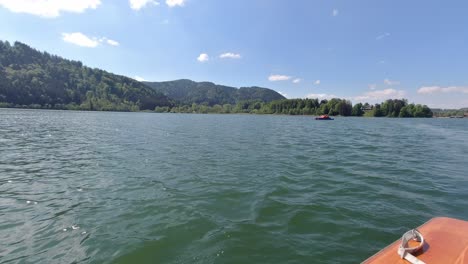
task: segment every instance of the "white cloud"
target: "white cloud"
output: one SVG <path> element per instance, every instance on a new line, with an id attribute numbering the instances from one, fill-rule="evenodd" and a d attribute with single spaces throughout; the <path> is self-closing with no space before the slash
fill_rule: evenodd
<path id="1" fill-rule="evenodd" d="M 385 33 L 384 33 L 380 35 L 379 34 L 376 38 L 376 40 L 381 40 L 385 38 L 390 36 L 391 34 L 387 32 Z"/>
<path id="2" fill-rule="evenodd" d="M 172 7 L 181 6 L 181 7 L 185 5 L 185 0 L 166 0 L 166 4 L 170 7 Z"/>
<path id="3" fill-rule="evenodd" d="M 197 60 L 200 62 L 205 62 L 209 60 L 209 58 L 208 54 L 204 53 L 202 53 L 198 56 Z"/>
<path id="4" fill-rule="evenodd" d="M 442 88 L 438 86 L 431 86 L 427 87 L 422 87 L 418 89 L 417 93 L 422 94 L 428 94 L 437 93 L 442 91 Z"/>
<path id="5" fill-rule="evenodd" d="M 24 13 L 50 18 L 61 16 L 61 12 L 81 13 L 88 9 L 95 9 L 101 4 L 101 0 L 79 0 L 75 1 L 67 0 L 69 1 L 63 0 L 0 0 L 0 5 L 6 8 L 12 12 L 19 13 Z"/>
<path id="6" fill-rule="evenodd" d="M 420 94 L 425 94 L 444 93 L 461 93 L 468 94 L 468 87 L 456 86 L 443 87 L 437 86 L 428 86 L 426 87 L 422 87 L 417 90 L 417 93 Z"/>
<path id="7" fill-rule="evenodd" d="M 98 46 L 99 45 L 99 41 L 97 39 L 93 38 L 93 39 L 79 32 L 74 32 L 76 33 L 62 33 L 62 39 L 66 42 L 74 44 L 80 46 L 93 48 Z"/>
<path id="8" fill-rule="evenodd" d="M 335 95 L 331 94 L 320 93 L 322 94 L 316 94 L 313 93 L 306 95 L 306 98 L 316 99 L 314 98 L 322 99 L 326 99 L 339 98 Z"/>
<path id="9" fill-rule="evenodd" d="M 316 85 L 320 85 L 321 81 L 319 80 L 317 80 L 313 83 Z"/>
<path id="10" fill-rule="evenodd" d="M 134 79 L 140 82 L 147 81 L 147 80 L 142 77 L 138 76 L 135 76 Z"/>
<path id="11" fill-rule="evenodd" d="M 112 46 L 119 46 L 120 44 L 120 43 L 114 40 L 108 39 L 106 40 L 107 44 L 108 44 Z"/>
<path id="12" fill-rule="evenodd" d="M 398 81 L 391 80 L 387 78 L 383 80 L 384 84 L 391 86 L 394 85 L 398 85 L 401 83 Z"/>
<path id="13" fill-rule="evenodd" d="M 268 78 L 268 80 L 273 82 L 274 81 L 283 81 L 290 80 L 291 78 L 291 76 L 281 75 L 270 75 Z"/>
<path id="14" fill-rule="evenodd" d="M 377 85 L 375 84 L 369 84 L 368 86 L 370 90 L 375 90 L 377 87 Z"/>
<path id="15" fill-rule="evenodd" d="M 73 33 L 62 33 L 62 39 L 66 42 L 74 44 L 79 46 L 86 47 L 94 48 L 98 46 L 102 43 L 106 43 L 109 45 L 114 46 L 118 46 L 121 44 L 120 43 L 114 40 L 103 37 L 98 38 L 96 37 L 89 37 L 84 34 L 80 32 L 75 32 Z"/>
<path id="16" fill-rule="evenodd" d="M 303 79 L 297 78 L 292 81 L 292 82 L 296 84 L 300 83 L 302 80 Z"/>
<path id="17" fill-rule="evenodd" d="M 287 98 L 288 98 L 288 94 L 284 93 L 280 91 L 278 91 L 278 93 Z"/>
<path id="18" fill-rule="evenodd" d="M 137 10 L 139 10 L 143 8 L 149 4 L 155 5 L 159 5 L 159 2 L 152 0 L 129 0 L 129 2 L 131 9 L 139 11 Z"/>
<path id="19" fill-rule="evenodd" d="M 382 90 L 376 90 L 364 93 L 363 95 L 357 96 L 353 98 L 354 100 L 359 101 L 367 100 L 372 102 L 373 101 L 389 99 L 396 98 L 403 98 L 406 94 L 406 92 L 402 90 L 389 89 L 386 89 Z"/>
<path id="20" fill-rule="evenodd" d="M 332 13 L 332 17 L 333 15 L 334 17 L 338 16 L 339 12 L 339 10 L 337 9 L 333 9 Z"/>
<path id="21" fill-rule="evenodd" d="M 241 55 L 239 54 L 228 52 L 226 53 L 224 53 L 219 56 L 219 58 L 223 59 L 225 58 L 236 59 L 240 59 L 241 57 Z"/>

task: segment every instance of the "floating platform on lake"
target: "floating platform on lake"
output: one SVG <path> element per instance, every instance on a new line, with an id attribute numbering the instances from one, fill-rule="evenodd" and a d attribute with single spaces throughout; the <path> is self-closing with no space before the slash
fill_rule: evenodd
<path id="1" fill-rule="evenodd" d="M 468 264 L 468 221 L 464 221 L 456 219 L 443 217 L 438 217 L 430 220 L 417 229 L 421 233 L 424 238 L 422 244 L 422 249 L 412 253 L 411 254 L 423 263 L 429 264 L 434 263 Z M 402 240 L 398 240 L 363 262 L 363 264 L 406 264 L 411 262 L 401 258 L 398 252 Z M 417 241 L 410 241 L 409 246 L 413 246 Z"/>
<path id="2" fill-rule="evenodd" d="M 322 115 L 320 116 L 315 118 L 315 120 L 335 120 L 327 115 Z"/>

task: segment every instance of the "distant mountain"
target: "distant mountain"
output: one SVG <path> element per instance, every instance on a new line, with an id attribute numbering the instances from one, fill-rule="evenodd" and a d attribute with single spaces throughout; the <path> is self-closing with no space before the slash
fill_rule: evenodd
<path id="1" fill-rule="evenodd" d="M 81 62 L 69 60 L 44 52 L 37 51 L 25 44 L 16 41 L 13 46 L 8 42 L 0 41 L 0 107 L 52 108 L 58 109 L 95 110 L 112 110 L 123 111 L 154 110 L 156 106 L 171 107 L 176 104 L 191 105 L 192 103 L 214 105 L 235 104 L 241 101 L 254 101 L 269 102 L 286 98 L 271 89 L 256 87 L 243 87 L 238 89 L 233 87 L 219 85 L 209 82 L 196 82 L 189 80 L 181 80 L 162 82 L 140 82 L 127 77 L 113 74 L 99 69 L 95 69 L 84 66 Z"/>
<path id="2" fill-rule="evenodd" d="M 15 42 L 13 46 L 8 42 L 0 41 L 0 106 L 13 106 L 47 108 L 94 110 L 118 110 L 123 111 L 146 110 L 153 110 L 157 106 L 172 106 L 171 100 L 164 95 L 131 78 L 117 75 L 98 69 L 94 69 L 84 66 L 78 61 L 72 61 L 44 52 L 40 52 L 20 42 Z"/>
<path id="3" fill-rule="evenodd" d="M 238 88 L 220 85 L 209 82 L 196 82 L 185 79 L 180 80 L 163 82 L 143 82 L 148 86 L 174 100 L 179 104 L 190 105 L 194 103 L 199 104 L 207 104 L 210 106 L 228 104 L 236 104 L 237 102 L 251 100 L 249 101 L 256 100 L 264 102 L 272 102 L 270 101 L 285 99 L 285 97 L 273 90 L 259 87 L 244 87 Z"/>

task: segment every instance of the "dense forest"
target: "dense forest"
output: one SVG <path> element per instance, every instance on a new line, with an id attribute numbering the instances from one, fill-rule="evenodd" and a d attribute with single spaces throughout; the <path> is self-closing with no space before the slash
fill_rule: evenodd
<path id="1" fill-rule="evenodd" d="M 238 113 L 304 115 L 319 115 L 323 114 L 349 116 L 398 117 L 432 117 L 433 113 L 427 106 L 410 104 L 404 99 L 390 99 L 378 104 L 372 105 L 359 103 L 354 105 L 348 100 L 335 98 L 330 100 L 308 99 L 286 99 L 278 93 L 270 89 L 257 87 L 243 87 L 238 89 L 233 87 L 218 85 L 208 82 L 196 82 L 189 80 L 180 80 L 165 82 L 139 82 L 133 79 L 84 66 L 81 62 L 69 60 L 43 52 L 38 51 L 20 42 L 15 42 L 13 46 L 8 42 L 0 41 L 0 107 L 111 111 L 133 111 L 148 110 L 157 112 L 188 113 Z"/>
<path id="2" fill-rule="evenodd" d="M 67 60 L 57 56 L 51 55 L 46 52 L 40 52 L 20 42 L 15 42 L 13 46 L 6 42 L 0 41 L 0 101 L 3 106 L 20 106 L 38 108 L 95 110 L 112 110 L 129 111 L 153 109 L 157 106 L 172 106 L 171 102 L 166 96 L 153 90 L 141 83 L 130 78 L 109 73 L 105 71 L 84 66 L 78 61 Z"/>
<path id="3" fill-rule="evenodd" d="M 159 82 L 144 82 L 145 84 L 172 99 L 179 105 L 192 105 L 193 103 L 203 105 L 212 106 L 216 105 L 233 104 L 243 101 L 252 100 L 256 100 L 264 102 L 272 102 L 270 101 L 285 99 L 282 95 L 270 89 L 257 87 L 242 87 L 239 89 L 227 86 L 219 85 L 209 82 L 196 82 L 189 80 L 175 80 L 177 81 Z"/>

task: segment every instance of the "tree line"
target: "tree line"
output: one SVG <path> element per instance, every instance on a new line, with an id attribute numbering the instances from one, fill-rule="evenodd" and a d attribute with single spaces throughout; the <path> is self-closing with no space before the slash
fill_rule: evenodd
<path id="1" fill-rule="evenodd" d="M 424 105 L 410 103 L 405 99 L 390 99 L 378 104 L 373 105 L 358 103 L 353 105 L 350 100 L 334 98 L 329 100 L 309 99 L 289 99 L 277 100 L 270 102 L 264 102 L 257 100 L 250 100 L 238 102 L 237 104 L 210 105 L 206 104 L 176 105 L 172 107 L 156 107 L 154 112 L 163 113 L 167 112 L 174 113 L 216 113 L 221 114 L 238 113 L 261 114 L 305 115 L 320 115 L 327 114 L 333 116 L 359 116 L 382 117 L 432 117 L 433 114 L 430 108 Z"/>
<path id="2" fill-rule="evenodd" d="M 460 109 L 432 109 L 433 113 L 434 113 L 434 117 L 468 117 L 468 108 L 462 108 Z"/>

